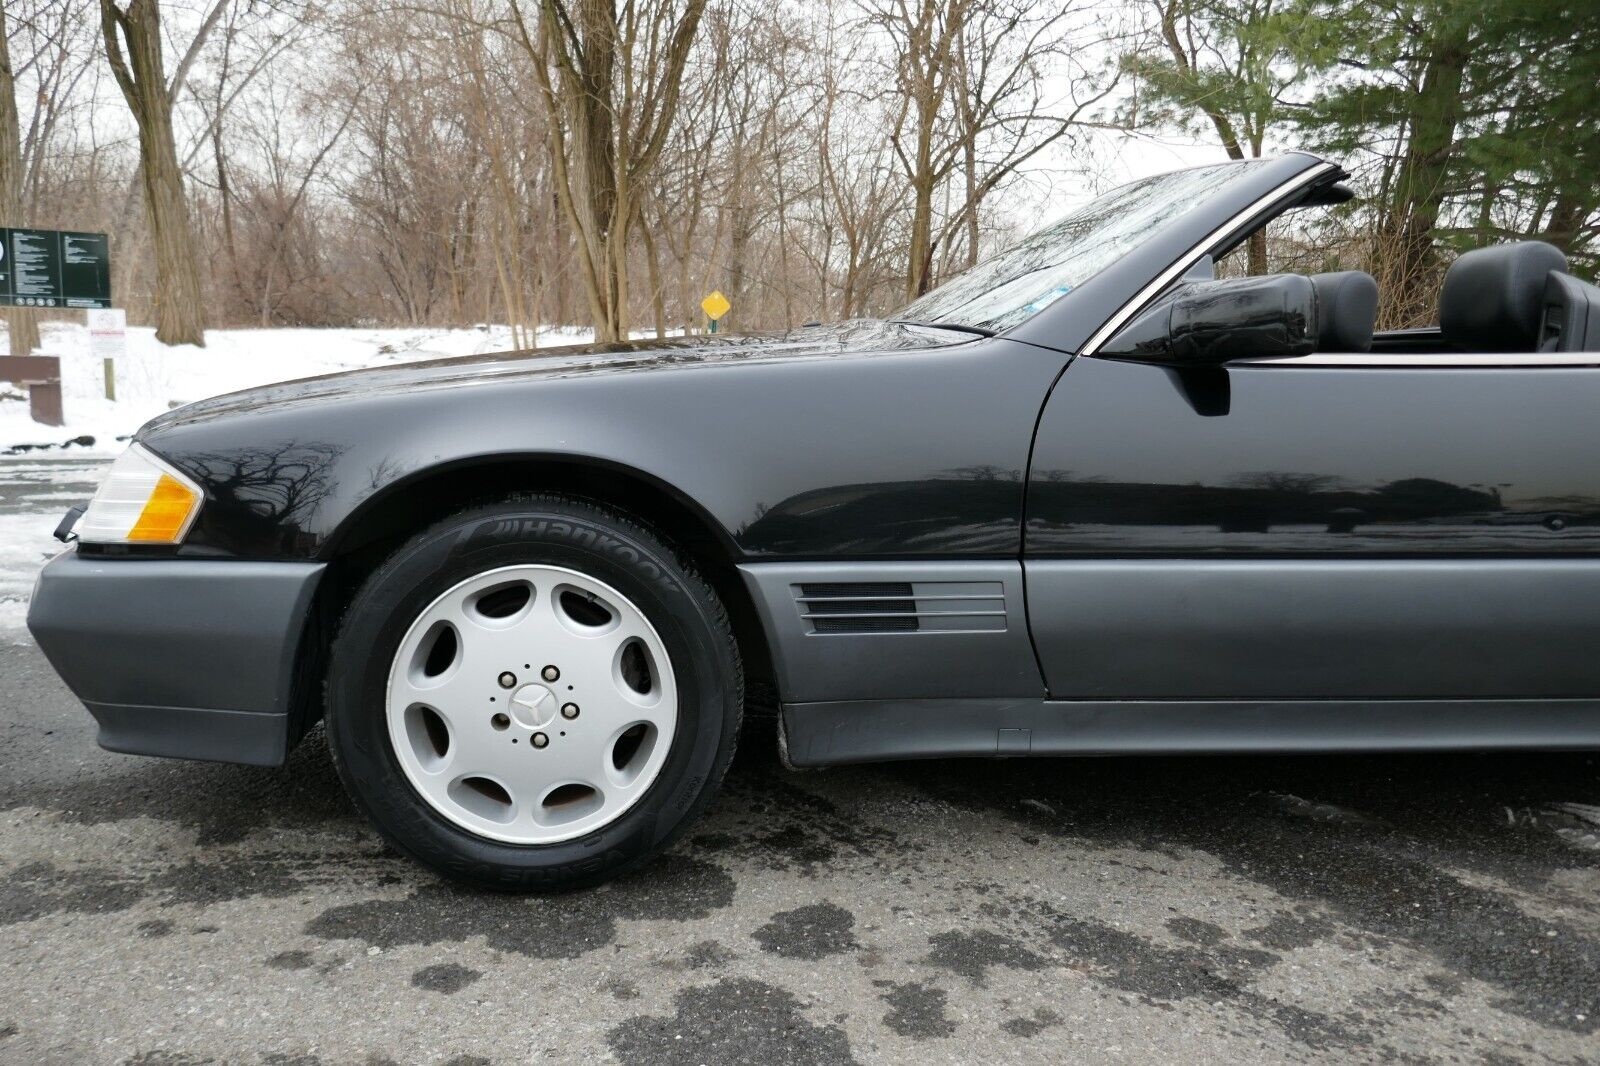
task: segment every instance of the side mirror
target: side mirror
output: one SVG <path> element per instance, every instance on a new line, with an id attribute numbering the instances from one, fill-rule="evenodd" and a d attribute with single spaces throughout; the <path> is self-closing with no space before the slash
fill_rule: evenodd
<path id="1" fill-rule="evenodd" d="M 1314 352 L 1317 333 L 1316 303 L 1312 281 L 1304 276 L 1288 274 L 1183 283 L 1112 338 L 1099 354 L 1109 357 L 1172 366 L 1212 366 L 1236 359 L 1270 356 L 1298 356 Z"/>

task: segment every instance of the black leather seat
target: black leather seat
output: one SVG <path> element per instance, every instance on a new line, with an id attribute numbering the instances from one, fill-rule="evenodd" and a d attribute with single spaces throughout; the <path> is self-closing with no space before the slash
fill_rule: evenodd
<path id="1" fill-rule="evenodd" d="M 1377 315 L 1378 289 L 1375 278 L 1360 270 L 1317 274 L 1310 277 L 1317 303 L 1317 352 L 1364 353 L 1371 349 Z"/>
<path id="2" fill-rule="evenodd" d="M 1459 350 L 1475 352 L 1533 352 L 1539 348 L 1547 282 L 1551 274 L 1568 274 L 1566 255 L 1552 245 L 1537 241 L 1522 241 L 1469 251 L 1457 259 L 1445 274 L 1440 303 L 1440 324 L 1445 341 Z"/>
<path id="3" fill-rule="evenodd" d="M 1600 352 L 1600 287 L 1568 275 L 1552 273 L 1548 278 L 1545 289 L 1538 350 L 1542 352 Z"/>

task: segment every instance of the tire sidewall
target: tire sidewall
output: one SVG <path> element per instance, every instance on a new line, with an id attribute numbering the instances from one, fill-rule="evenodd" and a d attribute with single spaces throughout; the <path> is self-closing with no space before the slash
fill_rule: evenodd
<path id="1" fill-rule="evenodd" d="M 352 602 L 334 649 L 328 688 L 329 733 L 342 774 L 358 803 L 393 843 L 443 872 L 481 884 L 515 889 L 567 887 L 608 877 L 660 850 L 708 799 L 730 756 L 738 719 L 727 642 L 719 638 L 720 611 L 703 584 L 687 575 L 666 547 L 630 523 L 580 503 L 563 501 L 560 505 L 500 504 L 463 514 L 418 537 L 371 577 Z M 517 845 L 481 838 L 445 819 L 412 786 L 395 755 L 387 718 L 387 685 L 395 652 L 415 619 L 444 591 L 485 570 L 530 563 L 564 567 L 603 581 L 631 600 L 653 624 L 670 660 L 678 694 L 677 724 L 667 759 L 644 796 L 611 823 L 574 840 L 542 845 Z"/>

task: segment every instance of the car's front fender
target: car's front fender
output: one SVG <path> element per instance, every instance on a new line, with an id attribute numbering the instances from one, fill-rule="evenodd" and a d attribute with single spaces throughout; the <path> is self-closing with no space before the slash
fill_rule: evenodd
<path id="1" fill-rule="evenodd" d="M 1019 551 L 1025 470 L 1035 416 L 1065 357 L 1049 350 L 997 339 L 914 350 L 809 358 L 630 366 L 603 373 L 465 375 L 408 389 L 356 387 L 307 400 L 282 391 L 258 405 L 234 401 L 224 415 L 174 419 L 147 427 L 139 439 L 204 485 L 208 497 L 184 550 L 251 558 L 323 559 L 364 509 L 417 477 L 517 456 L 589 463 L 645 478 L 700 510 L 742 557 L 1009 555 Z"/>

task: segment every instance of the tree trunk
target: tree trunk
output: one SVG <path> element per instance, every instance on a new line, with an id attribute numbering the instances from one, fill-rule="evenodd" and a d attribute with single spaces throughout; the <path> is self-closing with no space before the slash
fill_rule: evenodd
<path id="1" fill-rule="evenodd" d="M 754 317 L 749 315 L 747 306 L 748 296 L 747 272 L 753 225 L 746 197 L 736 193 L 730 213 L 729 233 L 728 288 L 727 295 L 732 306 L 731 320 L 719 324 L 719 329 L 731 326 L 748 330 L 753 325 Z"/>
<path id="2" fill-rule="evenodd" d="M 651 292 L 651 304 L 653 324 L 657 339 L 664 339 L 666 335 L 666 321 L 664 299 L 657 247 L 648 222 L 641 209 L 638 222 L 646 257 L 649 284 Z"/>
<path id="3" fill-rule="evenodd" d="M 1249 237 L 1247 242 L 1248 272 L 1250 276 L 1261 276 L 1268 273 L 1266 228 L 1264 226 Z"/>
<path id="4" fill-rule="evenodd" d="M 1448 167 L 1462 108 L 1461 96 L 1466 55 L 1466 42 L 1455 36 L 1433 42 L 1413 111 L 1412 132 L 1397 174 L 1384 235 L 1388 240 L 1389 275 L 1381 289 L 1386 296 L 1379 323 L 1388 329 L 1427 320 L 1432 314 L 1434 261 L 1433 234 L 1443 203 Z"/>
<path id="5" fill-rule="evenodd" d="M 684 68 L 706 0 L 688 0 L 676 19 L 670 5 L 647 6 L 646 25 L 622 31 L 612 0 L 542 0 L 537 43 L 515 4 L 511 10 L 523 46 L 532 62 L 550 120 L 553 168 L 560 202 L 576 239 L 579 263 L 597 342 L 614 342 L 627 339 L 629 282 L 626 259 L 637 197 L 659 158 L 676 115 Z M 654 68 L 660 75 L 644 88 L 632 84 L 631 73 Z M 619 68 L 631 75 L 618 79 Z"/>
<path id="6" fill-rule="evenodd" d="M 1585 218 L 1592 209 L 1592 205 L 1586 205 L 1578 195 L 1565 191 L 1557 194 L 1541 237 L 1570 254 L 1574 249 L 1579 230 Z"/>
<path id="7" fill-rule="evenodd" d="M 104 41 L 112 70 L 134 117 L 139 133 L 141 178 L 156 268 L 155 309 L 157 339 L 164 343 L 204 345 L 204 317 L 199 273 L 172 129 L 171 96 L 163 67 L 160 16 L 157 0 L 132 0 L 124 11 L 112 0 L 100 0 Z"/>
<path id="8" fill-rule="evenodd" d="M 22 216 L 23 165 L 19 121 L 15 98 L 15 86 L 7 36 L 8 21 L 4 5 L 0 0 L 0 227 L 22 227 L 26 221 Z M 10 338 L 10 355 L 29 355 L 41 345 L 36 313 L 31 310 L 13 307 L 7 313 Z"/>
<path id="9" fill-rule="evenodd" d="M 934 189 L 931 162 L 919 158 L 917 176 L 913 178 L 913 211 L 909 245 L 906 295 L 908 300 L 914 300 L 929 291 L 932 255 L 932 204 Z"/>
<path id="10" fill-rule="evenodd" d="M 793 288 L 788 256 L 790 242 L 786 212 L 787 195 L 783 160 L 775 158 L 773 162 L 776 179 L 778 233 L 779 241 L 778 248 L 780 263 L 785 332 L 792 331 L 794 326 Z"/>
<path id="11" fill-rule="evenodd" d="M 967 137 L 963 146 L 966 207 L 966 235 L 965 266 L 969 270 L 977 264 L 980 238 L 976 144 L 975 138 Z"/>
<path id="12" fill-rule="evenodd" d="M 1167 2 L 1161 9 L 1161 22 L 1162 34 L 1177 67 L 1189 80 L 1197 77 L 1195 65 L 1185 44 L 1185 39 L 1178 25 L 1178 19 L 1188 5 Z M 1246 158 L 1243 144 L 1232 119 L 1219 108 L 1203 102 L 1200 107 L 1215 128 L 1220 143 L 1231 160 L 1241 161 Z M 1247 273 L 1252 276 L 1265 275 L 1268 271 L 1266 233 L 1264 228 L 1252 234 L 1247 240 Z M 1260 137 L 1255 137 L 1252 143 L 1253 154 L 1258 158 L 1261 153 Z"/>

